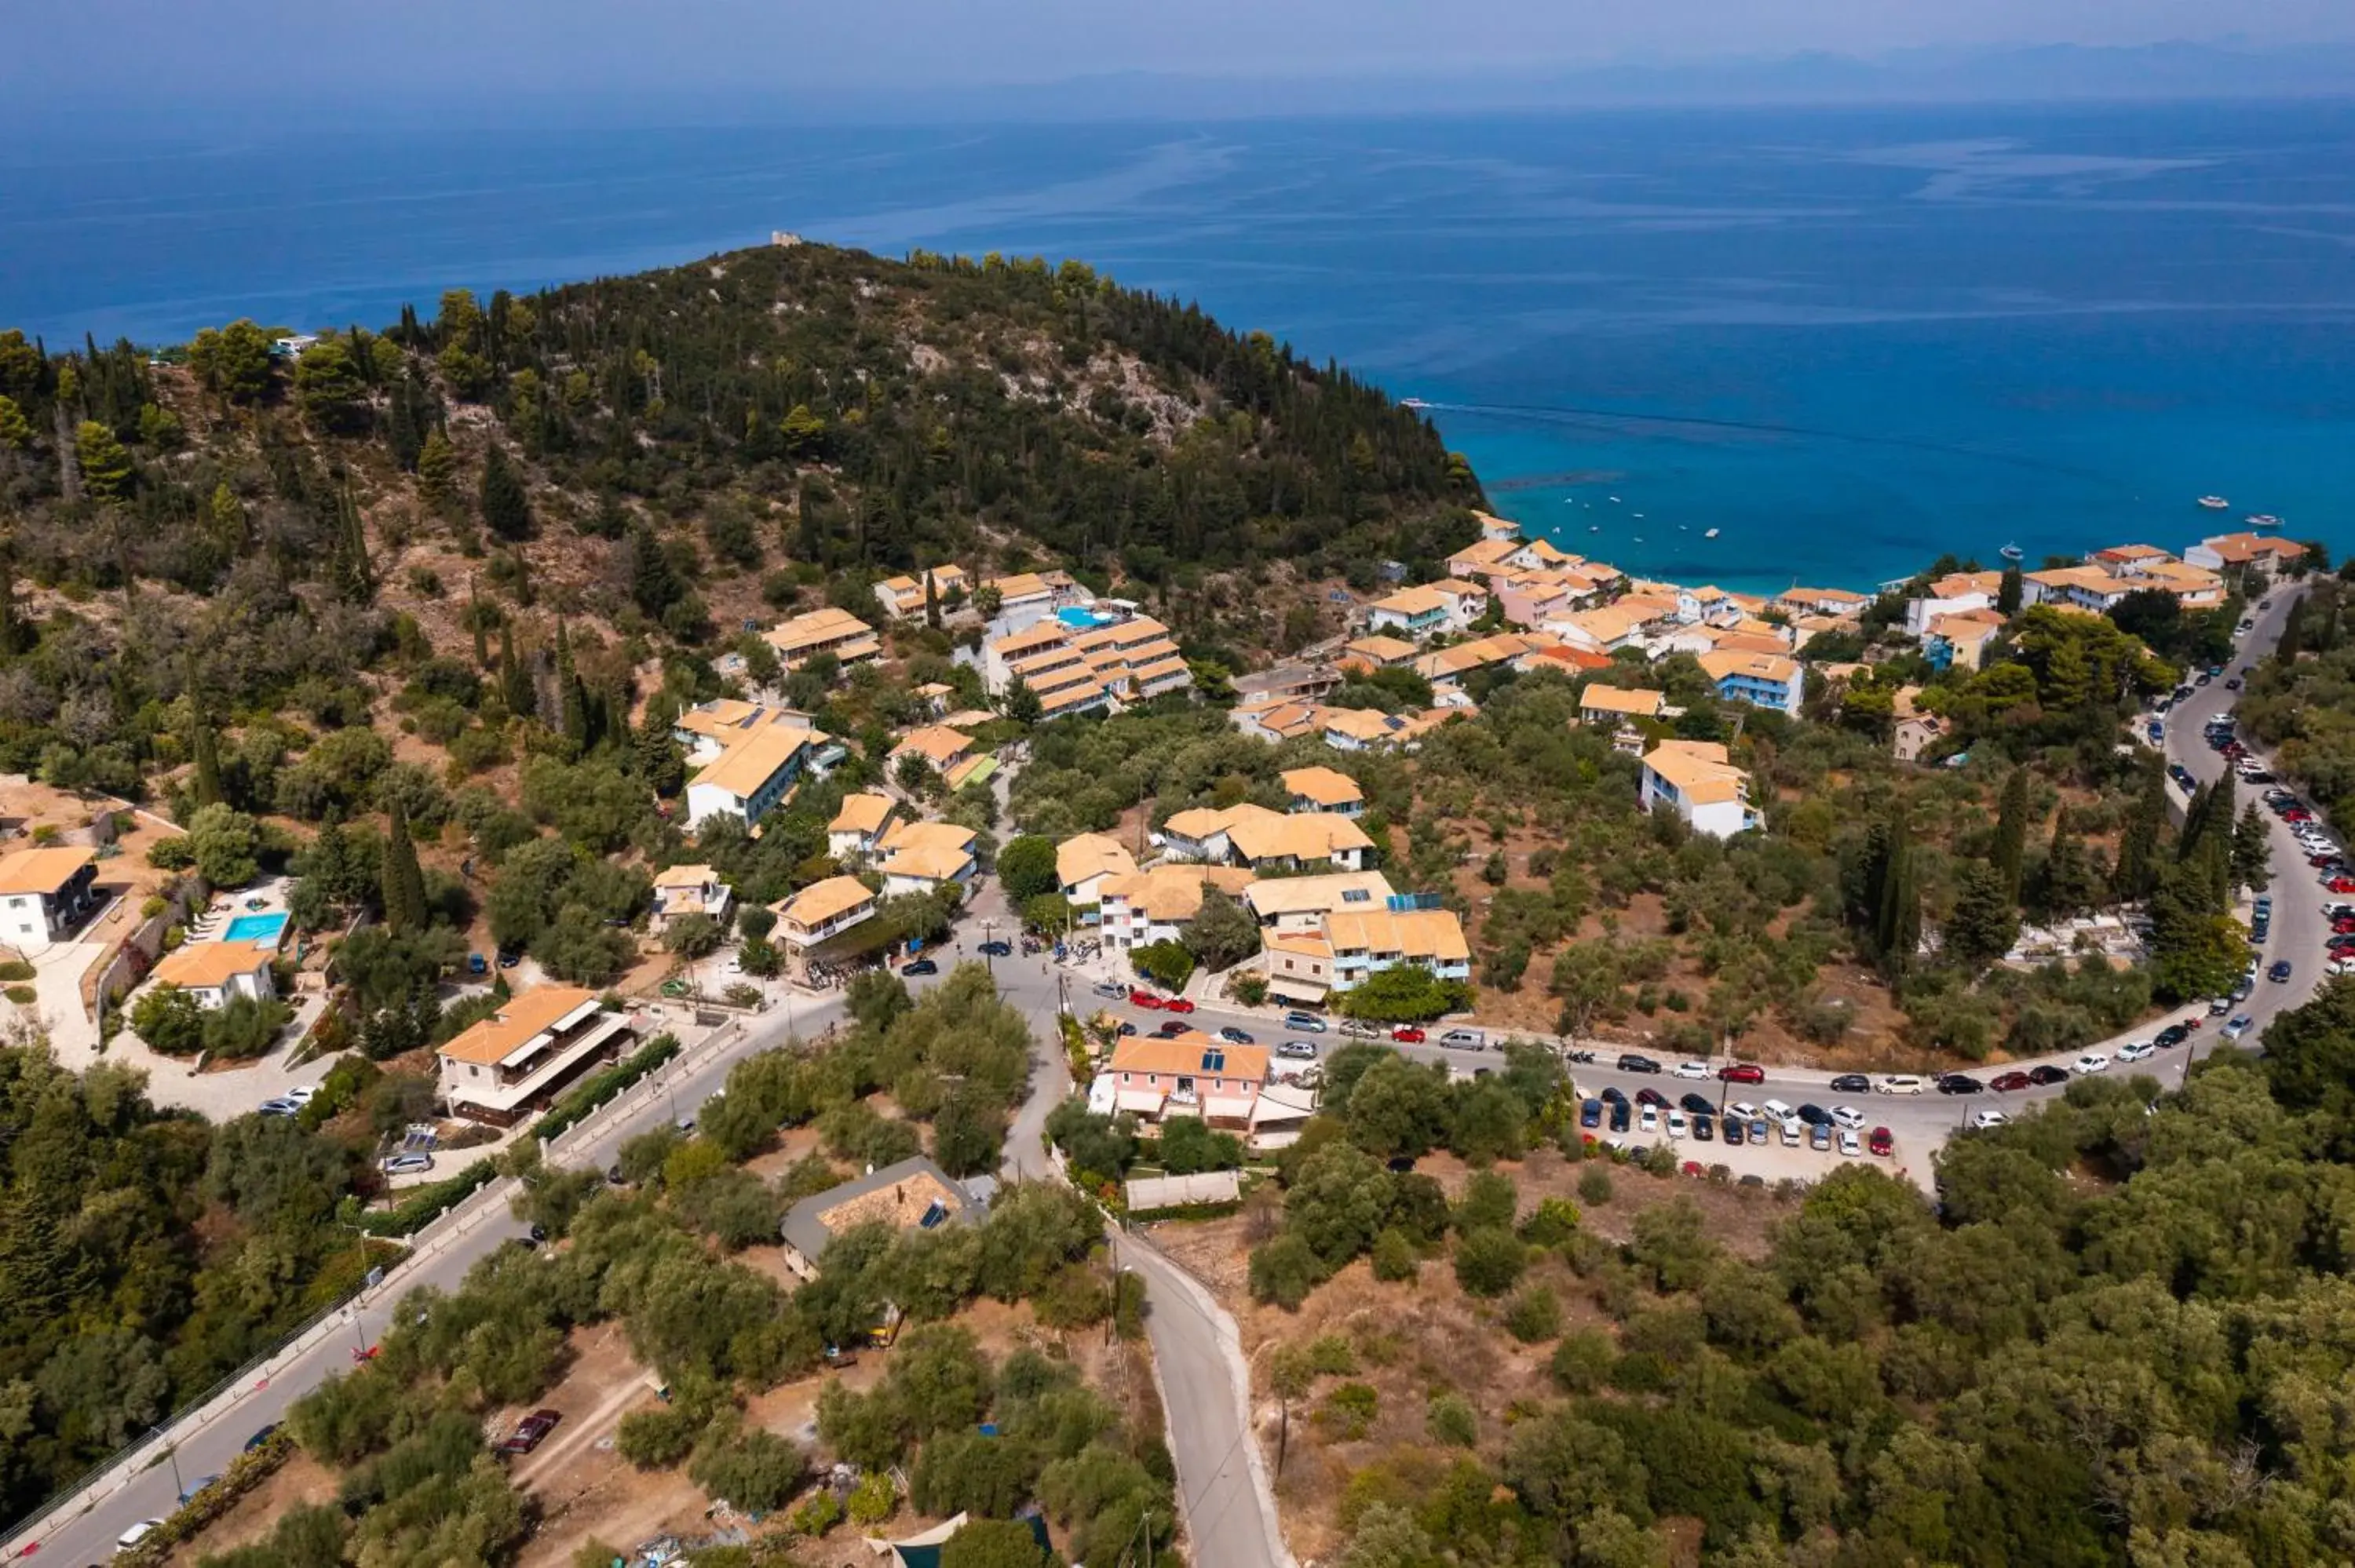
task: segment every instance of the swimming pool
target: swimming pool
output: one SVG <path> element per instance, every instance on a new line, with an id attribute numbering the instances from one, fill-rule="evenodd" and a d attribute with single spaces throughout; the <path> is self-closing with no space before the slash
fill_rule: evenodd
<path id="1" fill-rule="evenodd" d="M 284 911 L 266 914 L 240 916 L 229 922 L 223 935 L 223 940 L 247 942 L 261 945 L 276 945 L 290 916 Z"/>
<path id="2" fill-rule="evenodd" d="M 1077 630 L 1086 630 L 1114 623 L 1119 620 L 1117 616 L 1077 607 L 1066 607 L 1056 611 L 1057 619 L 1067 628 Z"/>

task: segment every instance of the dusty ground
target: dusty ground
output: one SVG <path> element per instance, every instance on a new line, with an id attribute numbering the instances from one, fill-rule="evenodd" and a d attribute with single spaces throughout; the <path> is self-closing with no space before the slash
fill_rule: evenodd
<path id="1" fill-rule="evenodd" d="M 298 1505 L 329 1503 L 336 1494 L 338 1480 L 336 1473 L 297 1451 L 269 1478 L 244 1497 L 197 1539 L 176 1547 L 166 1560 L 172 1568 L 187 1568 L 204 1556 L 257 1542 L 269 1535 L 282 1514 Z"/>
<path id="2" fill-rule="evenodd" d="M 1259 1433 L 1272 1475 L 1282 1446 L 1284 1465 L 1277 1487 L 1288 1542 L 1301 1561 L 1325 1560 L 1344 1542 L 1337 1508 L 1351 1477 L 1370 1467 L 1386 1467 L 1412 1491 L 1434 1479 L 1444 1456 L 1436 1459 L 1423 1414 L 1433 1394 L 1457 1393 L 1478 1413 L 1481 1451 L 1494 1454 L 1518 1405 L 1554 1395 L 1548 1367 L 1554 1343 L 1519 1344 L 1501 1326 L 1504 1305 L 1465 1296 L 1444 1260 L 1426 1262 L 1414 1282 L 1378 1283 L 1363 1259 L 1316 1290 L 1297 1314 L 1253 1304 L 1248 1297 L 1244 1215 L 1198 1224 L 1164 1224 L 1154 1230 L 1154 1241 L 1206 1281 L 1235 1317 L 1252 1371 Z M 1585 1228 L 1621 1242 L 1642 1210 L 1683 1196 L 1701 1208 L 1708 1234 L 1738 1256 L 1764 1257 L 1769 1228 L 1788 1211 L 1766 1192 L 1678 1178 L 1658 1179 L 1623 1167 L 1613 1171 L 1614 1196 L 1604 1205 L 1580 1204 Z M 1334 1335 L 1348 1342 L 1354 1371 L 1318 1379 L 1315 1392 L 1285 1416 L 1268 1384 L 1267 1358 L 1279 1346 L 1308 1343 Z M 1583 1166 L 1547 1150 L 1503 1170 L 1516 1180 L 1525 1214 L 1547 1197 L 1572 1197 Z M 1526 1282 L 1550 1286 L 1563 1304 L 1564 1332 L 1612 1326 L 1558 1254 L 1548 1254 L 1527 1274 Z M 1346 1435 L 1327 1405 L 1330 1393 L 1343 1382 L 1369 1384 L 1379 1396 L 1378 1414 L 1361 1436 Z M 1434 1155 L 1416 1166 L 1455 1196 L 1471 1172 L 1459 1160 Z M 1676 1561 L 1693 1563 L 1698 1542 Z"/>

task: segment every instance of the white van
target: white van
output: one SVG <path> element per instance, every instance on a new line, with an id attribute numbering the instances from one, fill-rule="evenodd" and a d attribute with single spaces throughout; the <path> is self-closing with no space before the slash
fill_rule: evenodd
<path id="1" fill-rule="evenodd" d="M 1920 1076 L 1912 1075 L 1885 1075 L 1874 1085 L 1875 1092 L 1891 1095 L 1919 1095 L 1924 1092 L 1925 1083 Z"/>
<path id="2" fill-rule="evenodd" d="M 1777 1099 L 1767 1099 L 1760 1108 L 1769 1119 L 1779 1122 L 1787 1122 L 1796 1118 L 1796 1112 L 1792 1107 Z"/>

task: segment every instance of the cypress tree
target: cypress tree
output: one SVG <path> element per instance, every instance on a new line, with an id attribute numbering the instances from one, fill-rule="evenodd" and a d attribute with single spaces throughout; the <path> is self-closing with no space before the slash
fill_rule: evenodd
<path id="1" fill-rule="evenodd" d="M 2016 903 L 2019 897 L 2030 805 L 2029 769 L 2024 765 L 2014 767 L 2001 794 L 1991 858 L 1994 867 L 2000 875 L 2007 898 Z"/>
<path id="2" fill-rule="evenodd" d="M 537 710 L 537 695 L 534 684 L 521 666 L 515 651 L 512 621 L 503 618 L 500 623 L 499 669 L 501 690 L 509 714 L 514 717 L 527 718 L 535 716 Z"/>
<path id="3" fill-rule="evenodd" d="M 589 736 L 589 723 L 586 691 L 577 673 L 565 626 L 559 620 L 557 637 L 557 676 L 561 733 L 571 742 L 577 757 L 586 751 Z"/>
<path id="4" fill-rule="evenodd" d="M 2128 816 L 2122 832 L 2113 883 L 2115 895 L 2126 902 L 2147 898 L 2156 886 L 2159 866 L 2158 853 L 2167 810 L 2166 778 L 2155 758 L 2146 768 L 2143 789 Z"/>
<path id="5" fill-rule="evenodd" d="M 489 669 L 490 662 L 486 626 L 479 593 L 479 575 L 470 572 L 468 618 L 472 625 L 474 658 L 478 669 Z"/>
<path id="6" fill-rule="evenodd" d="M 2276 659 L 2284 667 L 2294 665 L 2303 649 L 2304 622 L 2306 611 L 2306 599 L 2302 596 L 2293 599 L 2286 610 L 2275 654 Z"/>
<path id="7" fill-rule="evenodd" d="M 220 802 L 223 799 L 217 739 L 213 726 L 200 703 L 194 705 L 192 748 L 196 763 L 192 791 L 195 803 L 198 808 Z"/>
<path id="8" fill-rule="evenodd" d="M 2043 870 L 2043 906 L 2048 918 L 2063 918 L 2084 912 L 2097 897 L 2094 869 L 2088 861 L 2082 838 L 2068 822 L 2065 810 L 2056 817 Z"/>
<path id="9" fill-rule="evenodd" d="M 2252 802 L 2243 809 L 2233 836 L 2232 856 L 2232 877 L 2236 887 L 2254 888 L 2264 885 L 2270 878 L 2270 845 L 2266 824 L 2255 803 Z"/>
<path id="10" fill-rule="evenodd" d="M 416 465 L 420 495 L 435 510 L 445 509 L 454 495 L 456 460 L 454 450 L 442 429 L 437 426 L 425 434 Z"/>
<path id="11" fill-rule="evenodd" d="M 2024 596 L 2024 579 L 2021 568 L 2016 564 L 2007 566 L 2003 570 L 1999 582 L 1997 607 L 1999 613 L 2008 619 L 2019 612 Z"/>
<path id="12" fill-rule="evenodd" d="M 396 799 L 390 803 L 388 836 L 383 857 L 382 892 L 387 925 L 396 933 L 424 929 L 427 919 L 426 898 L 422 876 L 403 805 Z"/>
<path id="13" fill-rule="evenodd" d="M 927 567 L 923 578 L 925 618 L 928 628 L 937 630 L 941 628 L 942 620 L 936 584 L 932 571 Z"/>
<path id="14" fill-rule="evenodd" d="M 1908 967 L 1919 947 L 1921 929 L 1920 895 L 1908 821 L 1900 809 L 1891 819 L 1886 857 L 1876 908 L 1876 942 L 1884 969 L 1894 975 Z"/>
<path id="15" fill-rule="evenodd" d="M 529 537 L 534 529 L 527 491 L 502 448 L 495 441 L 489 446 L 480 486 L 479 500 L 483 522 L 496 536 L 512 541 Z"/>

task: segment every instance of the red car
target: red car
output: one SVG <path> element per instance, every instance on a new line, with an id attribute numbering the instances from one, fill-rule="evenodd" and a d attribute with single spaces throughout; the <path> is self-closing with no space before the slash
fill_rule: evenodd
<path id="1" fill-rule="evenodd" d="M 2334 920 L 2332 929 L 2335 934 L 2355 934 L 2355 916 Z"/>
<path id="2" fill-rule="evenodd" d="M 503 1454 L 522 1455 L 531 1454 L 561 1420 L 560 1414 L 551 1409 L 543 1409 L 533 1412 L 519 1422 L 514 1432 L 500 1444 L 498 1451 Z"/>
<path id="3" fill-rule="evenodd" d="M 1167 1000 L 1161 1004 L 1165 1010 L 1173 1013 L 1190 1014 L 1196 1011 L 1196 1004 L 1190 1000 L 1181 997 Z"/>
<path id="4" fill-rule="evenodd" d="M 1154 993 L 1140 990 L 1131 990 L 1128 999 L 1131 1005 L 1146 1010 L 1162 1010 L 1165 1005 L 1164 999 Z"/>
<path id="5" fill-rule="evenodd" d="M 1681 1165 L 1681 1173 L 1688 1177 L 1703 1178 L 1707 1173 L 1705 1169 L 1699 1161 L 1688 1160 Z"/>
<path id="6" fill-rule="evenodd" d="M 1871 1154 L 1877 1157 L 1887 1158 L 1893 1156 L 1893 1136 L 1887 1127 L 1876 1127 L 1869 1134 L 1868 1146 Z"/>
<path id="7" fill-rule="evenodd" d="M 1997 1075 L 1989 1081 L 1989 1088 L 2001 1092 L 2009 1092 L 2028 1088 L 2032 1082 L 2024 1071 L 2012 1071 Z"/>
<path id="8" fill-rule="evenodd" d="M 1391 1039 L 1396 1043 L 1417 1044 L 1423 1043 L 1426 1038 L 1425 1032 L 1421 1028 L 1411 1026 L 1398 1026 L 1391 1033 Z"/>
<path id="9" fill-rule="evenodd" d="M 1173 1038 L 1189 1033 L 1189 1026 L 1182 1022 L 1174 1021 L 1166 1021 L 1157 1026 L 1154 1035 L 1158 1038 Z"/>
<path id="10" fill-rule="evenodd" d="M 2337 894 L 2355 894 L 2355 877 L 2340 876 L 2331 879 L 2326 885 L 2328 891 Z"/>
<path id="11" fill-rule="evenodd" d="M 1745 1063 L 1737 1063 L 1720 1068 L 1717 1076 L 1722 1081 L 1731 1083 L 1757 1084 L 1763 1083 L 1765 1075 L 1763 1067 L 1759 1065 Z"/>

